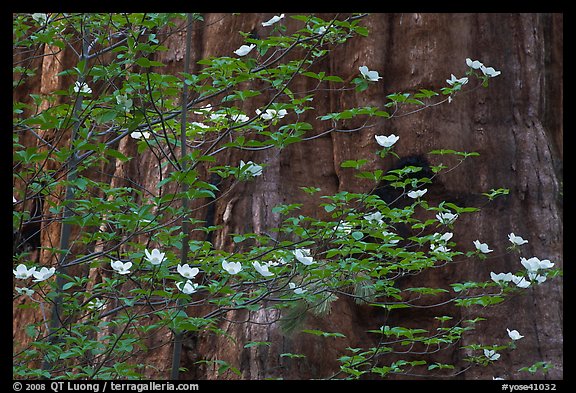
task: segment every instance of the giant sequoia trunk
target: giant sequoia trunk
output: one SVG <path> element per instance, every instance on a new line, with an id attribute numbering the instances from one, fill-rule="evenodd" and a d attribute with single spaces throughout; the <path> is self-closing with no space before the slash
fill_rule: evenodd
<path id="1" fill-rule="evenodd" d="M 318 115 L 356 106 L 381 106 L 387 94 L 441 88 L 451 73 L 464 74 L 466 58 L 479 59 L 503 72 L 489 87 L 458 96 L 449 104 L 378 122 L 377 127 L 356 133 L 332 133 L 279 151 L 271 149 L 253 155 L 237 150 L 224 150 L 217 159 L 235 165 L 240 159 L 268 164 L 263 176 L 239 185 L 216 201 L 214 225 L 223 225 L 213 238 L 215 248 L 232 250 L 230 233 L 263 233 L 279 225 L 280 217 L 270 210 L 279 203 L 304 203 L 302 214 L 318 215 L 317 200 L 301 192 L 300 186 L 316 186 L 327 196 L 338 191 L 367 192 L 372 188 L 339 165 L 344 160 L 374 157 L 374 134 L 395 134 L 401 137 L 395 150 L 401 158 L 422 156 L 434 148 L 479 152 L 481 157 L 469 160 L 459 168 L 439 177 L 429 189 L 430 203 L 449 201 L 467 206 L 480 206 L 485 200 L 478 195 L 493 188 L 510 188 L 510 194 L 483 207 L 480 213 L 463 217 L 454 226 L 454 241 L 471 248 L 473 240 L 480 239 L 496 250 L 508 247 L 507 233 L 514 232 L 530 240 L 524 252 L 562 265 L 562 44 L 562 14 L 372 14 L 363 21 L 371 33 L 365 38 L 354 38 L 334 51 L 321 65 L 328 73 L 351 81 L 362 64 L 379 71 L 384 79 L 364 93 L 329 91 L 315 106 Z M 188 368 L 180 377 L 197 379 L 238 378 L 234 373 L 219 375 L 214 367 L 193 363 L 201 359 L 222 359 L 238 368 L 245 379 L 281 378 L 288 379 L 324 378 L 338 372 L 337 358 L 343 355 L 346 347 L 368 347 L 374 345 L 365 330 L 378 329 L 386 318 L 380 311 L 343 299 L 336 301 L 329 316 L 307 318 L 305 328 L 342 332 L 348 339 L 324 339 L 308 334 L 284 334 L 278 326 L 279 311 L 265 308 L 255 311 L 235 311 L 228 314 L 220 327 L 237 341 L 205 335 L 186 338 L 181 366 Z M 526 337 L 517 344 L 519 349 L 492 369 L 477 368 L 458 375 L 463 379 L 519 378 L 516 369 L 544 359 L 555 366 L 545 377 L 556 380 L 563 377 L 562 340 L 562 282 L 560 278 L 546 286 L 530 288 L 524 295 L 489 309 L 490 323 L 464 335 L 464 341 L 492 343 L 500 339 L 505 328 L 517 329 Z M 243 41 L 229 32 L 240 31 L 265 34 L 261 23 L 272 15 L 247 14 L 231 19 L 219 14 L 206 14 L 204 22 L 195 24 L 192 40 L 192 64 L 204 58 L 232 53 Z M 421 278 L 430 286 L 444 287 L 458 279 L 485 280 L 490 272 L 513 271 L 519 266 L 519 257 L 507 255 L 477 263 L 468 263 Z M 114 179 L 130 179 L 146 186 L 158 181 L 148 176 L 159 173 L 154 160 L 147 152 L 126 165 L 116 167 Z M 164 337 L 156 337 L 147 346 L 155 348 L 136 361 L 155 365 L 158 370 L 149 377 L 166 378 L 169 374 L 172 347 L 164 344 L 173 339 L 168 331 Z M 185 34 L 175 35 L 166 44 L 170 49 L 158 59 L 166 64 L 165 73 L 178 74 L 183 68 Z M 35 85 L 26 85 L 15 93 L 22 96 L 49 86 L 47 91 L 54 89 L 54 75 L 67 66 L 47 57 Z M 410 309 L 394 314 L 394 322 L 402 326 L 422 326 L 429 317 L 421 311 Z M 24 331 L 15 328 L 39 317 L 19 310 L 14 316 L 14 339 L 25 342 Z M 461 351 L 443 355 L 435 360 L 464 366 L 461 360 L 467 355 Z M 372 160 L 367 166 L 387 170 L 399 163 L 389 156 L 383 161 Z M 42 234 L 44 241 L 55 243 L 60 230 L 53 226 Z M 272 345 L 242 348 L 246 341 L 270 341 Z M 119 148 L 127 156 L 133 156 L 134 144 L 126 143 Z M 280 358 L 280 354 L 289 352 L 307 355 L 302 359 Z M 430 158 L 432 164 L 439 164 L 445 157 Z M 358 125 L 351 121 L 343 123 L 350 130 Z M 320 123 L 312 117 L 307 119 L 314 127 Z M 302 83 L 291 90 L 311 88 Z M 50 256 L 42 254 L 43 262 L 48 265 Z M 467 310 L 457 310 L 465 320 Z M 295 21 L 285 18 L 288 28 Z"/>

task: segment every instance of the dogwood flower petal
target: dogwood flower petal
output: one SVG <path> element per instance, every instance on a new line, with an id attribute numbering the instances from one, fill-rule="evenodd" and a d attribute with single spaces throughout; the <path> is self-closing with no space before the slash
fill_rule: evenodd
<path id="1" fill-rule="evenodd" d="M 523 277 L 513 276 L 512 281 L 520 288 L 526 288 L 530 286 L 531 282 L 527 280 Z"/>
<path id="2" fill-rule="evenodd" d="M 383 219 L 383 214 L 377 211 L 371 214 L 364 216 L 364 219 L 368 221 L 371 224 L 381 225 L 384 223 L 382 217 Z"/>
<path id="3" fill-rule="evenodd" d="M 93 310 L 98 310 L 104 308 L 105 308 L 105 300 L 96 298 L 88 302 L 87 307 L 88 309 Z"/>
<path id="4" fill-rule="evenodd" d="M 483 64 L 480 68 L 483 74 L 489 77 L 495 77 L 501 74 L 501 71 L 498 71 L 496 70 L 492 67 L 485 67 Z"/>
<path id="5" fill-rule="evenodd" d="M 78 81 L 76 81 L 74 87 L 73 86 L 73 91 L 76 93 L 84 93 L 88 94 L 92 93 L 92 91 L 90 87 L 85 83 L 81 83 Z"/>

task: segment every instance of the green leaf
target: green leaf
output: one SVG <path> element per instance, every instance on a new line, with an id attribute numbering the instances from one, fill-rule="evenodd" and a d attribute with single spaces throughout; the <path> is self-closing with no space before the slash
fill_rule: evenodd
<path id="1" fill-rule="evenodd" d="M 344 334 L 336 332 L 332 333 L 314 329 L 305 329 L 301 331 L 304 333 L 312 334 L 317 336 L 328 337 L 336 337 L 343 338 L 347 337 Z"/>
<path id="2" fill-rule="evenodd" d="M 361 159 L 359 160 L 349 160 L 342 162 L 340 166 L 343 168 L 353 168 L 358 169 L 362 166 L 364 165 L 369 161 L 365 159 Z"/>
<path id="3" fill-rule="evenodd" d="M 143 57 L 139 57 L 135 62 L 139 66 L 147 68 L 151 66 L 151 61 L 147 58 Z"/>
<path id="4" fill-rule="evenodd" d="M 279 355 L 281 356 L 280 357 L 297 358 L 305 358 L 306 356 L 307 355 L 299 354 L 287 353 L 283 353 Z"/>
<path id="5" fill-rule="evenodd" d="M 359 240 L 363 238 L 364 234 L 363 233 L 358 231 L 355 231 L 351 233 L 351 235 L 355 240 Z"/>
<path id="6" fill-rule="evenodd" d="M 67 290 L 74 286 L 77 283 L 73 282 L 69 282 L 65 284 L 62 287 L 63 290 Z"/>
<path id="7" fill-rule="evenodd" d="M 245 344 L 243 348 L 248 348 L 260 346 L 270 346 L 271 344 L 271 342 L 267 342 L 253 341 L 254 342 L 249 342 Z"/>

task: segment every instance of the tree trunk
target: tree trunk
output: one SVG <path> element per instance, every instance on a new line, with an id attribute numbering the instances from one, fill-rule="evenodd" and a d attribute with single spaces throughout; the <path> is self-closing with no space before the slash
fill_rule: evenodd
<path id="1" fill-rule="evenodd" d="M 236 150 L 225 150 L 217 156 L 219 162 L 235 165 L 242 159 L 267 164 L 263 176 L 239 185 L 215 202 L 215 225 L 224 225 L 213 237 L 215 249 L 233 250 L 230 233 L 265 233 L 280 224 L 280 217 L 270 210 L 280 203 L 304 203 L 301 214 L 317 216 L 319 199 L 302 193 L 300 186 L 320 187 L 324 196 L 340 191 L 369 192 L 372 185 L 353 176 L 352 171 L 339 167 L 342 161 L 363 158 L 370 159 L 367 168 L 388 170 L 398 165 L 397 158 L 375 159 L 374 135 L 397 134 L 400 138 L 394 149 L 401 158 L 419 157 L 436 148 L 481 153 L 455 170 L 439 176 L 426 194 L 431 205 L 446 200 L 462 206 L 481 206 L 485 200 L 481 193 L 502 187 L 510 189 L 510 194 L 484 206 L 480 212 L 457 219 L 453 239 L 467 251 L 472 250 L 476 238 L 498 251 L 510 245 L 507 236 L 511 231 L 530 241 L 522 250 L 522 256 L 548 259 L 562 268 L 563 253 L 562 196 L 563 18 L 561 14 L 373 14 L 362 20 L 371 33 L 366 37 L 356 37 L 337 49 L 321 64 L 327 75 L 338 75 L 348 81 L 356 76 L 361 65 L 377 71 L 384 78 L 363 93 L 330 91 L 314 103 L 316 112 L 305 119 L 319 134 L 326 125 L 314 117 L 351 107 L 382 106 L 386 95 L 397 92 L 415 92 L 419 89 L 439 90 L 452 73 L 461 77 L 466 70 L 465 58 L 478 59 L 503 73 L 489 82 L 491 87 L 456 96 L 452 102 L 409 115 L 378 120 L 373 128 L 351 133 L 332 133 L 279 150 L 271 149 L 252 154 Z M 376 342 L 366 331 L 389 323 L 426 328 L 431 316 L 418 310 L 399 311 L 393 320 L 373 309 L 342 298 L 335 302 L 329 315 L 322 317 L 308 316 L 303 328 L 344 333 L 347 338 L 325 338 L 302 333 L 284 334 L 278 325 L 279 311 L 271 308 L 229 312 L 220 327 L 236 341 L 207 334 L 186 338 L 182 366 L 189 370 L 181 374 L 182 379 L 239 378 L 233 373 L 218 374 L 216 366 L 195 364 L 200 359 L 223 359 L 240 370 L 243 379 L 283 378 L 288 379 L 326 378 L 338 372 L 338 358 L 346 353 L 346 347 L 371 347 Z M 490 317 L 489 323 L 464 335 L 464 343 L 496 344 L 507 341 L 506 328 L 519 330 L 525 337 L 517 343 L 519 350 L 503 356 L 492 368 L 474 368 L 457 376 L 465 379 L 522 378 L 517 369 L 544 359 L 555 367 L 543 378 L 559 379 L 563 377 L 562 341 L 563 305 L 562 278 L 527 290 L 525 294 L 485 311 Z M 203 22 L 194 24 L 192 63 L 211 56 L 229 55 L 243 43 L 243 38 L 230 32 L 242 31 L 264 36 L 269 31 L 260 25 L 273 14 L 246 14 L 234 17 L 221 14 L 205 14 Z M 519 254 L 507 254 L 478 262 L 462 264 L 417 279 L 426 285 L 449 289 L 449 283 L 489 279 L 490 272 L 516 271 L 521 267 Z M 118 170 L 118 174 L 153 190 L 160 168 L 148 151 Z M 168 378 L 172 346 L 160 344 L 173 340 L 170 332 L 147 343 L 152 350 L 134 361 L 156 365 L 149 377 Z M 167 64 L 163 72 L 175 75 L 183 69 L 185 34 L 173 36 L 166 45 L 170 49 L 157 59 Z M 14 340 L 26 341 L 24 332 L 16 327 L 31 320 L 31 314 L 19 310 L 14 316 Z M 436 359 L 464 368 L 467 353 L 454 351 Z M 40 88 L 59 70 L 43 67 Z M 43 232 L 44 241 L 58 242 L 59 231 Z M 272 345 L 242 348 L 247 341 L 269 341 Z M 130 140 L 119 150 L 134 157 L 134 145 Z M 279 357 L 287 352 L 307 355 L 302 360 Z M 15 93 L 23 95 L 38 90 L 38 86 L 26 86 Z M 428 156 L 432 165 L 447 161 L 446 156 Z M 265 98 L 242 110 L 249 114 L 265 102 Z M 355 120 L 342 122 L 343 129 L 352 129 L 360 125 Z M 304 81 L 290 88 L 297 91 L 313 87 Z M 449 309 L 467 320 L 468 309 Z M 289 30 L 296 24 L 286 15 L 285 23 Z M 49 264 L 50 255 L 42 255 L 42 263 Z M 205 207 L 195 213 L 205 218 Z"/>

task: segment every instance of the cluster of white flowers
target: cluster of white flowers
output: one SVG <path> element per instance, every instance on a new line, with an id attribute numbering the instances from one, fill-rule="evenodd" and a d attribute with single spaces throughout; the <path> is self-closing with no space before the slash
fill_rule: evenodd
<path id="1" fill-rule="evenodd" d="M 453 237 L 453 233 L 449 232 L 447 232 L 443 234 L 438 233 L 434 233 L 432 236 L 433 241 L 430 244 L 430 248 L 432 252 L 450 252 L 450 250 L 447 246 L 447 242 Z"/>
<path id="2" fill-rule="evenodd" d="M 26 265 L 20 263 L 13 271 L 16 278 L 21 279 L 27 279 L 33 276 L 34 278 L 33 282 L 40 282 L 45 280 L 51 277 L 55 272 L 55 268 L 53 267 L 49 268 L 43 267 L 39 270 L 36 270 L 36 266 L 28 269 Z"/>
<path id="3" fill-rule="evenodd" d="M 501 74 L 501 71 L 497 71 L 492 67 L 487 67 L 481 62 L 477 60 L 472 60 L 469 58 L 466 59 L 466 64 L 473 69 L 480 69 L 482 73 L 486 76 L 491 77 L 495 77 Z"/>
<path id="4" fill-rule="evenodd" d="M 236 55 L 241 57 L 246 55 L 256 47 L 255 43 L 248 45 L 242 45 L 236 50 L 234 52 Z M 272 17 L 270 20 L 260 23 L 265 27 L 270 26 L 278 22 L 286 16 L 282 13 L 281 15 Z"/>
<path id="5" fill-rule="evenodd" d="M 495 350 L 485 349 L 483 351 L 486 358 L 491 361 L 495 361 L 499 359 L 500 358 L 500 354 L 498 354 Z M 524 336 L 520 334 L 517 330 L 511 330 L 507 328 L 507 332 L 509 337 L 514 341 L 520 340 L 520 339 L 524 337 Z M 494 380 L 502 380 L 502 378 L 493 377 Z"/>
<path id="6" fill-rule="evenodd" d="M 542 284 L 546 279 L 546 274 L 540 274 L 543 270 L 548 269 L 554 266 L 554 263 L 546 259 L 542 260 L 536 257 L 533 257 L 528 259 L 521 257 L 520 261 L 526 270 L 528 278 L 527 280 L 524 276 L 517 276 L 509 272 L 507 273 L 497 273 L 491 272 L 490 275 L 492 280 L 498 283 L 512 282 L 521 288 L 527 288 L 533 283 Z M 510 233 L 508 236 L 510 242 L 512 242 L 515 246 L 524 244 L 528 242 L 519 236 L 514 235 L 514 233 Z"/>
<path id="7" fill-rule="evenodd" d="M 183 277 L 188 280 L 184 282 L 178 282 L 176 285 L 178 289 L 182 292 L 186 294 L 191 294 L 195 292 L 198 288 L 200 284 L 194 283 L 191 280 L 199 273 L 199 269 L 195 267 L 192 268 L 187 264 L 182 265 L 178 264 L 177 268 L 177 272 Z"/>
<path id="8" fill-rule="evenodd" d="M 25 280 L 31 277 L 35 277 L 34 278 L 33 282 L 39 282 L 44 281 L 51 277 L 56 272 L 54 267 L 49 268 L 43 267 L 38 270 L 34 267 L 29 268 L 23 264 L 19 264 L 13 271 L 15 278 Z M 24 287 L 16 287 L 17 292 L 22 295 L 26 295 L 30 297 L 34 294 L 34 290 Z"/>
<path id="9" fill-rule="evenodd" d="M 261 116 L 264 120 L 280 119 L 286 116 L 287 114 L 287 110 L 283 109 L 278 110 L 272 109 L 266 109 L 266 111 L 264 114 L 260 109 L 256 109 L 255 111 L 257 115 Z"/>

